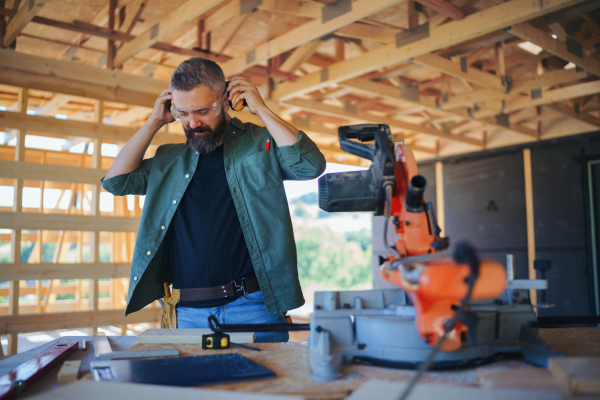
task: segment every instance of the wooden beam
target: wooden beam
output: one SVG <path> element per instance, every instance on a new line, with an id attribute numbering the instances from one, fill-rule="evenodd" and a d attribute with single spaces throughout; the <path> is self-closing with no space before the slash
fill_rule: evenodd
<path id="1" fill-rule="evenodd" d="M 504 109 L 504 112 L 509 112 L 521 109 L 545 104 L 554 103 L 577 97 L 600 93 L 600 80 L 588 82 L 542 92 L 541 97 L 532 100 L 530 96 L 506 102 Z M 479 115 L 477 112 L 475 116 Z"/>
<path id="2" fill-rule="evenodd" d="M 73 96 L 57 94 L 49 101 L 44 104 L 40 109 L 39 114 L 44 115 L 53 114 L 57 111 L 63 106 L 69 103 L 73 98 Z"/>
<path id="3" fill-rule="evenodd" d="M 105 231 L 132 232 L 137 232 L 140 218 L 134 217 L 122 217 L 75 215 L 53 214 L 44 214 L 25 212 L 0 212 L 0 218 L 3 223 L 3 228 L 10 229 L 54 230 L 63 230 L 88 231 L 92 230 Z"/>
<path id="4" fill-rule="evenodd" d="M 85 263 L 75 264 L 71 263 L 53 264 L 46 263 L 42 264 L 20 263 L 3 263 L 1 268 L 3 279 L 12 280 L 35 280 L 58 279 L 91 279 L 122 278 L 129 277 L 131 263 Z"/>
<path id="5" fill-rule="evenodd" d="M 523 40 L 533 43 L 539 46 L 549 53 L 557 56 L 567 61 L 572 62 L 581 68 L 586 70 L 600 77 L 600 60 L 589 56 L 582 50 L 582 57 L 572 53 L 568 49 L 567 44 L 558 40 L 553 39 L 550 35 L 538 29 L 527 23 L 520 23 L 511 25 L 509 32 Z M 573 47 L 582 46 L 580 42 L 573 41 Z"/>
<path id="6" fill-rule="evenodd" d="M 0 84 L 23 87 L 65 94 L 149 107 L 153 107 L 157 96 L 168 86 L 169 82 L 124 73 L 120 71 L 106 70 L 74 63 L 40 57 L 7 50 L 0 50 Z"/>
<path id="7" fill-rule="evenodd" d="M 380 96 L 392 100 L 410 103 L 416 106 L 426 108 L 435 111 L 439 111 L 438 105 L 433 97 L 427 96 L 420 96 L 420 100 L 414 100 L 409 98 L 401 97 L 398 89 L 390 86 L 374 82 L 360 78 L 356 78 L 348 81 L 342 82 L 342 85 L 354 88 L 356 90 Z M 507 127 L 503 125 L 499 125 L 495 119 L 485 119 L 477 121 L 489 126 L 530 136 L 539 137 L 536 133 L 522 127 L 515 126 L 514 124 Z M 455 109 L 444 111 L 449 114 L 460 117 L 465 120 L 469 120 L 473 118 L 469 113 L 467 109 Z"/>
<path id="8" fill-rule="evenodd" d="M 395 35 L 402 31 L 398 29 L 376 26 L 367 24 L 360 22 L 355 22 L 339 28 L 335 33 L 338 36 L 363 40 L 367 40 L 375 42 L 388 44 L 395 40 Z"/>
<path id="9" fill-rule="evenodd" d="M 145 308 L 126 317 L 123 314 L 123 310 L 105 310 L 61 313 L 3 316 L 0 317 L 0 334 L 11 334 L 46 331 L 50 331 L 62 329 L 71 329 L 80 328 L 88 326 L 119 326 L 128 324 L 145 323 L 155 323 L 160 322 L 161 314 L 161 308 Z"/>
<path id="10" fill-rule="evenodd" d="M 49 0 L 30 0 L 25 4 L 19 8 L 15 16 L 10 21 L 6 27 L 6 32 L 4 36 L 3 47 L 9 47 L 25 27 L 34 17 L 37 13 L 45 4 Z"/>
<path id="11" fill-rule="evenodd" d="M 148 117 L 152 113 L 152 109 L 145 107 L 138 106 L 134 106 L 128 110 L 120 113 L 112 117 L 111 124 L 115 125 L 126 126 L 139 119 Z"/>
<path id="12" fill-rule="evenodd" d="M 566 42 L 567 38 L 567 36 L 566 32 L 562 26 L 559 22 L 554 22 L 556 23 L 549 24 L 548 26 L 551 30 L 557 37 L 557 39 L 561 41 L 562 42 Z"/>
<path id="13" fill-rule="evenodd" d="M 32 132 L 42 132 L 60 135 L 82 137 L 86 137 L 105 141 L 126 142 L 133 136 L 138 129 L 137 128 L 125 127 L 114 125 L 107 125 L 81 121 L 71 120 L 63 120 L 45 116 L 23 114 L 14 112 L 0 111 L 0 127 L 14 129 L 20 129 Z M 171 134 L 160 132 L 155 135 L 152 144 L 157 145 L 171 143 L 180 143 L 185 142 L 185 136 L 181 134 Z"/>
<path id="14" fill-rule="evenodd" d="M 531 90 L 567 83 L 586 78 L 588 74 L 584 71 L 578 71 L 575 69 L 566 70 L 562 69 L 549 72 L 543 75 L 537 75 L 521 78 L 516 78 L 513 82 L 513 87 L 509 93 L 505 93 L 492 89 L 480 89 L 451 96 L 448 101 L 441 105 L 444 110 L 449 110 L 457 107 L 466 106 L 472 106 L 477 103 L 488 100 L 501 99 L 507 100 L 513 97 L 516 93 L 523 93 L 530 94 Z"/>
<path id="15" fill-rule="evenodd" d="M 465 143 L 479 147 L 483 147 L 483 142 L 475 139 L 453 135 L 448 135 L 436 129 L 424 126 L 413 124 L 390 118 L 379 117 L 364 111 L 356 110 L 356 112 L 350 112 L 338 107 L 331 106 L 318 102 L 308 100 L 296 99 L 285 101 L 286 104 L 302 108 L 317 113 L 329 115 L 374 123 L 382 123 L 394 127 L 413 132 L 426 134 L 432 136 L 449 140 Z"/>
<path id="16" fill-rule="evenodd" d="M 523 151 L 524 173 L 526 212 L 527 240 L 528 256 L 528 275 L 529 279 L 536 279 L 536 272 L 534 268 L 534 261 L 536 257 L 535 229 L 534 220 L 534 204 L 532 184 L 532 175 L 531 152 L 529 148 L 525 148 Z M 530 296 L 531 304 L 535 306 L 537 305 L 537 290 L 530 290 Z"/>
<path id="17" fill-rule="evenodd" d="M 433 54 L 428 54 L 421 56 L 413 58 L 414 63 L 425 66 L 432 69 L 437 70 L 446 74 L 460 79 L 464 79 L 470 82 L 475 83 L 484 87 L 503 91 L 504 89 L 500 78 L 476 68 L 471 68 L 467 67 L 467 72 L 463 72 L 461 65 L 450 60 Z"/>
<path id="18" fill-rule="evenodd" d="M 313 40 L 315 41 L 308 42 L 296 48 L 286 60 L 282 64 L 280 68 L 283 71 L 293 73 L 315 53 L 322 43 L 320 40 Z"/>
<path id="19" fill-rule="evenodd" d="M 123 32 L 130 33 L 133 29 L 135 25 L 138 21 L 145 7 L 149 0 L 135 0 L 126 5 L 125 9 L 127 13 L 126 12 L 126 17 L 123 23 L 120 27 L 119 30 Z"/>
<path id="20" fill-rule="evenodd" d="M 172 32 L 186 23 L 193 20 L 221 2 L 223 0 L 190 0 L 171 13 L 165 16 L 158 22 L 131 41 L 121 47 L 118 51 L 114 61 L 115 67 L 119 67 L 126 61 L 140 52 L 150 47 Z"/>
<path id="21" fill-rule="evenodd" d="M 248 18 L 253 13 L 246 13 L 244 14 L 235 16 L 229 20 L 227 24 L 220 29 L 219 41 L 215 43 L 212 47 L 217 54 L 222 54 L 242 27 Z"/>
<path id="22" fill-rule="evenodd" d="M 369 52 L 328 66 L 326 71 L 318 71 L 299 78 L 294 82 L 290 82 L 283 84 L 273 92 L 273 99 L 286 100 L 328 86 L 335 82 L 340 82 L 350 79 L 379 68 L 399 63 L 428 53 L 491 33 L 513 24 L 519 23 L 580 2 L 582 0 L 545 0 L 541 8 L 539 2 L 525 2 L 521 0 L 512 0 L 470 15 L 461 21 L 452 21 L 429 30 L 429 37 L 414 42 L 404 46 L 396 47 L 396 43 L 391 43 Z"/>
<path id="23" fill-rule="evenodd" d="M 568 106 L 562 103 L 551 103 L 544 106 L 552 109 L 557 111 L 562 114 L 578 119 L 582 121 L 600 128 L 600 118 L 590 115 L 588 112 L 580 110 L 578 114 L 573 107 Z"/>
<path id="24" fill-rule="evenodd" d="M 464 10 L 445 0 L 416 0 L 420 3 L 425 6 L 426 6 L 439 13 L 455 20 L 462 20 L 465 18 L 465 14 Z"/>
<path id="25" fill-rule="evenodd" d="M 398 0 L 358 0 L 352 3 L 352 10 L 323 23 L 322 19 L 315 19 L 299 26 L 267 42 L 260 45 L 247 54 L 240 56 L 228 61 L 221 65 L 226 76 L 231 76 L 242 72 L 252 66 L 268 60 L 272 58 L 307 42 L 317 39 L 334 31 L 343 26 L 388 7 L 400 1 Z"/>
<path id="26" fill-rule="evenodd" d="M 260 10 L 293 15 L 301 17 L 316 19 L 317 18 L 321 18 L 323 5 L 317 2 L 309 1 L 283 0 L 262 0 L 261 4 L 258 7 Z"/>
<path id="27" fill-rule="evenodd" d="M 75 168 L 71 166 L 42 164 L 29 162 L 19 162 L 0 160 L 0 178 L 8 178 L 34 180 L 43 180 L 63 182 L 82 183 L 97 184 L 108 170 L 84 168 Z"/>

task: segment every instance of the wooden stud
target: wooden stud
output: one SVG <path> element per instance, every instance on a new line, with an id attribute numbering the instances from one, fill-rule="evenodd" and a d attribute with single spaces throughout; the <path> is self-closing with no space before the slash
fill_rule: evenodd
<path id="1" fill-rule="evenodd" d="M 9 294 L 8 298 L 9 306 L 9 315 L 19 315 L 20 282 L 16 280 L 14 281 L 9 281 Z M 10 262 L 15 263 L 21 263 L 21 251 L 22 233 L 21 229 L 17 228 L 12 230 L 11 239 L 11 245 Z M 14 193 L 12 213 L 19 213 L 22 211 L 23 179 L 14 179 L 13 183 Z M 15 162 L 23 161 L 25 157 L 25 130 L 17 130 L 17 142 L 15 148 Z M 26 113 L 29 93 L 27 89 L 20 88 L 18 94 L 17 111 L 20 113 Z M 17 354 L 17 349 L 18 335 L 8 335 L 7 355 L 12 355 Z"/>
<path id="2" fill-rule="evenodd" d="M 406 7 L 407 21 L 407 27 L 408 29 L 413 28 L 419 25 L 419 17 L 418 12 L 417 12 L 415 7 L 414 0 L 406 0 L 404 3 Z"/>
<path id="3" fill-rule="evenodd" d="M 341 61 L 342 61 L 346 58 L 345 53 L 345 43 L 343 39 L 338 38 L 334 38 L 335 50 L 335 57 L 334 57 L 336 62 Z"/>
<path id="4" fill-rule="evenodd" d="M 441 161 L 435 162 L 436 195 L 436 199 L 437 217 L 438 224 L 441 230 L 441 236 L 446 238 L 447 234 L 445 228 L 445 214 L 444 191 L 443 164 Z"/>
<path id="5" fill-rule="evenodd" d="M 528 275 L 529 279 L 536 279 L 536 272 L 534 268 L 534 261 L 536 257 L 535 236 L 534 213 L 534 204 L 532 184 L 532 175 L 531 152 L 529 148 L 525 148 L 523 152 L 525 190 L 526 212 L 527 237 L 528 259 Z M 531 305 L 537 306 L 537 290 L 530 290 Z M 537 308 L 534 308 L 536 312 L 537 315 Z"/>
<path id="6" fill-rule="evenodd" d="M 107 47 L 106 68 L 112 70 L 114 67 L 114 55 L 115 41 L 110 39 L 107 42 Z M 108 23 L 108 29 L 114 32 L 115 18 L 115 12 L 117 4 L 117 0 L 109 0 Z"/>

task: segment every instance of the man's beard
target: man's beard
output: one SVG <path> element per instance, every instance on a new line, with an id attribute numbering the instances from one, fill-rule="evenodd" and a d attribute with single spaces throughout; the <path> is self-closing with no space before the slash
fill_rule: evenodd
<path id="1" fill-rule="evenodd" d="M 221 110 L 221 117 L 213 130 L 210 126 L 204 125 L 193 129 L 188 127 L 184 127 L 185 134 L 187 139 L 186 144 L 192 149 L 197 151 L 203 155 L 207 154 L 215 150 L 221 142 L 224 136 L 227 126 L 227 122 L 224 110 Z"/>

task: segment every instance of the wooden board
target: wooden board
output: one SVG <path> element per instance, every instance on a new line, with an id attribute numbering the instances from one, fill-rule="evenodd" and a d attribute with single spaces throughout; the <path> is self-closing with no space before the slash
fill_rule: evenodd
<path id="1" fill-rule="evenodd" d="M 202 335 L 214 333 L 209 329 L 149 329 L 137 335 L 137 343 L 154 344 L 202 344 Z M 229 333 L 231 342 L 244 344 L 245 343 L 254 343 L 256 333 Z"/>
<path id="2" fill-rule="evenodd" d="M 95 357 L 102 360 L 124 359 L 137 358 L 158 357 L 179 356 L 179 350 L 171 348 L 167 349 L 141 350 L 113 351 L 107 338 L 104 333 L 94 332 L 93 338 Z"/>
<path id="3" fill-rule="evenodd" d="M 96 382 L 87 379 L 83 379 L 75 383 L 31 397 L 30 400 L 76 400 L 81 399 L 92 400 L 123 399 L 137 400 L 160 399 L 195 400 L 209 399 L 214 400 L 299 400 L 303 397 L 296 396 L 255 394 L 238 392 L 172 387 L 129 383 L 107 382 Z"/>
<path id="4" fill-rule="evenodd" d="M 81 365 L 81 360 L 75 360 L 71 361 L 65 361 L 59 370 L 57 378 L 59 386 L 63 386 L 73 382 L 77 381 L 79 376 L 79 372 Z"/>
<path id="5" fill-rule="evenodd" d="M 559 383 L 547 369 L 543 368 L 517 368 L 519 369 L 479 370 L 477 373 L 477 379 L 479 384 L 484 387 L 493 388 L 516 388 L 523 389 L 546 390 L 567 393 L 563 386 Z"/>
<path id="6" fill-rule="evenodd" d="M 566 358 L 553 358 L 549 360 L 549 369 L 557 380 L 561 382 L 566 387 L 574 394 L 589 394 L 600 395 L 600 357 L 568 357 Z"/>
<path id="7" fill-rule="evenodd" d="M 431 399 L 460 400 L 500 399 L 523 400 L 558 400 L 563 398 L 559 393 L 553 393 L 548 391 L 524 389 L 495 389 L 476 387 L 464 387 L 449 385 L 429 384 L 417 384 L 413 389 L 409 397 L 412 400 L 427 400 Z M 374 399 L 383 400 L 394 400 L 398 399 L 406 387 L 407 383 L 374 379 L 367 382 L 349 396 L 346 400 L 370 400 Z"/>

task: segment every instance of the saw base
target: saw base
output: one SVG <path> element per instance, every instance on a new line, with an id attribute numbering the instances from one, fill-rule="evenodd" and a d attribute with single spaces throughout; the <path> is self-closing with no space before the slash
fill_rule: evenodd
<path id="1" fill-rule="evenodd" d="M 419 335 L 415 322 L 415 308 L 407 303 L 404 291 L 397 289 L 377 289 L 364 291 L 315 292 L 315 308 L 311 318 L 309 343 L 310 347 L 310 361 L 313 380 L 328 381 L 340 377 L 344 363 L 358 362 L 397 368 L 416 368 L 427 359 L 432 349 Z M 470 310 L 476 313 L 478 321 L 474 334 L 468 342 L 466 337 L 460 349 L 452 352 L 438 352 L 433 365 L 433 369 L 461 368 L 475 366 L 496 360 L 507 354 L 521 354 L 525 360 L 537 365 L 547 366 L 547 358 L 561 356 L 547 347 L 537 334 L 535 313 L 531 304 L 505 304 L 481 303 L 471 305 Z"/>

